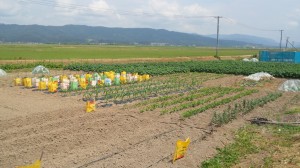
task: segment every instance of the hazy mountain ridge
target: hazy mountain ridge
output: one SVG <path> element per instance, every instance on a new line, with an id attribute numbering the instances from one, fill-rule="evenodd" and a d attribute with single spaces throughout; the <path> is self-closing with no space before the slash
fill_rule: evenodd
<path id="1" fill-rule="evenodd" d="M 33 25 L 0 24 L 0 41 L 3 43 L 11 42 L 16 43 L 16 42 L 27 43 L 56 43 L 77 44 L 100 43 L 126 44 L 157 45 L 163 45 L 204 46 L 216 46 L 216 39 L 214 38 L 200 35 L 170 31 L 162 29 L 140 28 L 111 28 L 99 26 L 95 27 L 82 25 L 49 26 Z M 255 43 L 255 41 L 242 41 L 242 38 L 231 39 L 223 37 L 225 38 L 220 38 L 220 46 L 227 47 L 264 46 L 261 44 Z"/>
<path id="2" fill-rule="evenodd" d="M 222 34 L 218 36 L 220 37 L 218 38 L 225 40 L 230 40 L 241 41 L 250 43 L 263 45 L 266 46 L 279 46 L 279 43 L 272 39 L 261 37 L 249 35 L 239 34 Z M 209 37 L 216 38 L 216 34 L 211 34 L 213 35 L 207 35 L 207 37 Z"/>

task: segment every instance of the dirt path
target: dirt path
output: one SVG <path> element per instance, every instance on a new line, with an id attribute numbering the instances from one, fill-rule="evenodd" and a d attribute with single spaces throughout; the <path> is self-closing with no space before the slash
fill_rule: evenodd
<path id="1" fill-rule="evenodd" d="M 188 119 L 182 120 L 178 112 L 166 115 L 160 115 L 160 111 L 145 112 L 140 114 L 139 109 L 133 108 L 126 109 L 123 105 L 115 105 L 111 107 L 103 108 L 98 108 L 96 112 L 90 113 L 84 113 L 85 105 L 80 96 L 62 97 L 58 94 L 49 94 L 20 87 L 2 87 L 0 90 L 0 143 L 0 167 L 5 167 L 9 168 L 19 165 L 29 164 L 40 157 L 41 152 L 44 148 L 43 163 L 43 167 L 60 168 L 77 168 L 86 167 L 90 168 L 109 167 L 123 167 L 129 168 L 139 167 L 143 168 L 150 167 L 196 167 L 205 159 L 216 153 L 215 147 L 222 147 L 232 140 L 232 132 L 245 124 L 245 120 L 253 116 L 261 115 L 268 111 L 278 111 L 297 93 L 286 93 L 280 98 L 274 102 L 268 104 L 262 108 L 258 108 L 245 117 L 241 117 L 230 124 L 212 131 L 209 125 L 212 114 L 215 109 L 204 112 Z M 174 149 L 176 140 L 186 138 L 191 137 L 192 142 L 188 151 L 188 155 L 183 159 L 179 160 L 174 164 L 170 163 Z M 240 76 L 227 76 L 227 77 L 206 82 L 203 86 L 231 86 L 236 85 L 243 78 Z M 260 86 L 261 94 L 277 87 L 285 79 L 276 79 L 265 88 Z M 216 110 L 220 110 L 226 106 L 222 106 Z"/>
<path id="2" fill-rule="evenodd" d="M 211 56 L 195 56 L 191 57 L 187 56 L 181 56 L 183 57 L 178 57 L 158 58 L 135 58 L 115 59 L 59 59 L 39 60 L 0 60 L 0 64 L 19 64 L 41 62 L 54 62 L 67 64 L 70 63 L 87 63 L 85 62 L 92 63 L 129 63 L 150 62 L 169 62 L 190 61 L 200 61 L 217 60 L 215 57 Z M 249 58 L 252 56 L 250 55 L 242 55 L 240 56 L 221 56 L 220 58 L 223 60 L 239 60 L 245 58 Z"/>

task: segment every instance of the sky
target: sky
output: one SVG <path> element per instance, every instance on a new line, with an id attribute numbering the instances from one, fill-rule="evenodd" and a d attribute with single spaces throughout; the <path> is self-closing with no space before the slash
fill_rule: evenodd
<path id="1" fill-rule="evenodd" d="M 9 24 L 29 25 L 31 24 L 61 26 L 71 24 L 80 25 L 114 27 L 133 28 L 145 28 L 164 29 L 177 32 L 194 33 L 202 35 L 217 34 L 217 20 L 216 16 L 220 16 L 219 23 L 219 30 L 220 34 L 244 34 L 269 38 L 279 42 L 281 37 L 280 30 L 283 30 L 282 40 L 286 40 L 288 36 L 290 41 L 300 42 L 300 0 L 0 0 L 0 23 Z"/>

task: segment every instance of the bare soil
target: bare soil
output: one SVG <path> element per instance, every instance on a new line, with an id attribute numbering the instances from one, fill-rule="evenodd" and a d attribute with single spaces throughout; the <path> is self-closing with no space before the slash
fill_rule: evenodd
<path id="1" fill-rule="evenodd" d="M 158 167 L 198 167 L 202 161 L 216 154 L 216 147 L 223 147 L 232 141 L 234 131 L 248 123 L 246 120 L 254 116 L 266 116 L 270 113 L 278 113 L 288 106 L 288 102 L 298 93 L 286 92 L 277 100 L 256 109 L 248 115 L 240 117 L 236 120 L 222 127 L 214 128 L 209 125 L 214 110 L 222 110 L 225 106 L 209 110 L 187 119 L 182 119 L 179 113 L 160 115 L 160 111 L 155 111 L 140 113 L 140 109 L 132 108 L 125 108 L 124 104 L 102 108 L 99 103 L 95 112 L 85 113 L 85 103 L 82 99 L 82 95 L 62 97 L 60 93 L 53 94 L 20 87 L 12 87 L 10 82 L 16 74 L 5 78 L 1 78 L 0 99 L 0 167 L 10 168 L 20 165 L 30 164 L 39 159 L 43 150 L 42 167 L 57 168 L 78 168 L 85 167 L 92 168 L 111 167 L 137 168 Z M 172 164 L 171 162 L 177 139 L 184 139 L 188 137 L 192 140 L 186 156 Z M 203 86 L 237 86 L 243 81 L 243 76 L 226 76 L 226 77 L 205 82 Z M 274 79 L 265 85 L 254 87 L 260 90 L 259 94 L 277 90 L 278 86 L 286 79 Z M 258 94 L 253 94 L 250 98 L 257 98 Z"/>

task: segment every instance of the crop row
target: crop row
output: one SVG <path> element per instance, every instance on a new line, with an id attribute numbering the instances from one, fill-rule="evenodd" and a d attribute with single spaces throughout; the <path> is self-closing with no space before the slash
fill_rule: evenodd
<path id="1" fill-rule="evenodd" d="M 215 92 L 213 92 L 209 94 L 210 96 L 206 98 L 192 101 L 185 103 L 183 103 L 174 107 L 170 109 L 164 110 L 163 109 L 162 114 L 169 113 L 177 112 L 178 111 L 185 110 L 185 109 L 197 107 L 206 103 L 207 103 L 211 102 L 228 94 L 239 92 L 243 90 L 243 88 L 221 88 Z"/>
<path id="2" fill-rule="evenodd" d="M 120 103 L 124 103 L 136 100 L 147 99 L 138 104 L 145 106 L 148 101 L 153 101 L 153 99 L 149 99 L 149 97 L 155 97 L 159 96 L 159 98 L 155 98 L 160 100 L 164 97 L 166 100 L 166 97 L 172 98 L 172 95 L 175 94 L 188 92 L 193 93 L 197 91 L 201 86 L 202 82 L 213 79 L 223 76 L 224 75 L 201 73 L 188 73 L 184 74 L 177 74 L 169 75 L 165 76 L 155 77 L 148 81 L 142 83 L 138 83 L 108 87 L 103 86 L 101 87 L 95 86 L 97 87 L 89 87 L 84 91 L 83 98 L 86 99 L 94 98 L 97 100 L 105 100 L 106 103 L 111 102 L 119 104 Z"/>
<path id="3" fill-rule="evenodd" d="M 214 101 L 211 103 L 199 108 L 189 110 L 182 113 L 182 116 L 185 118 L 190 117 L 199 113 L 201 113 L 209 109 L 213 108 L 226 104 L 243 97 L 258 92 L 257 90 L 246 90 L 242 92 L 230 97 L 225 98 L 220 100 Z"/>
<path id="4" fill-rule="evenodd" d="M 211 123 L 217 126 L 221 126 L 228 123 L 234 119 L 236 119 L 238 114 L 240 114 L 244 115 L 248 113 L 258 106 L 262 106 L 269 102 L 273 101 L 280 97 L 283 94 L 279 92 L 273 92 L 275 93 L 270 93 L 267 95 L 258 99 L 250 100 L 243 100 L 242 102 L 234 104 L 234 106 L 232 107 L 230 106 L 225 110 L 221 113 L 219 113 L 215 112 L 212 118 L 212 119 Z"/>
<path id="5" fill-rule="evenodd" d="M 52 68 L 50 69 L 57 68 L 64 68 L 64 64 L 60 63 L 50 62 L 36 62 L 32 63 L 28 63 L 24 64 L 26 63 L 14 64 L 2 64 L 0 65 L 0 69 L 2 69 L 6 71 L 16 70 L 20 69 L 24 69 L 33 68 L 39 65 L 42 65 L 48 68 Z"/>
<path id="6" fill-rule="evenodd" d="M 113 64 L 109 65 L 105 64 L 72 64 L 65 66 L 65 69 L 73 70 L 94 71 L 99 71 L 97 72 L 113 70 L 117 72 L 123 70 L 130 72 L 136 72 L 142 74 L 158 75 L 167 74 L 179 73 L 194 72 L 200 72 L 219 73 L 226 74 L 249 75 L 258 72 L 267 72 L 276 77 L 300 78 L 300 64 L 286 63 L 262 62 L 254 62 L 232 61 L 190 61 L 188 62 L 180 62 L 158 63 L 143 63 L 121 64 Z"/>
<path id="7" fill-rule="evenodd" d="M 198 106 L 214 100 L 223 96 L 227 94 L 239 91 L 243 89 L 227 88 L 215 87 L 217 88 L 211 88 L 203 89 L 203 91 L 198 94 L 189 94 L 188 96 L 181 98 L 175 100 L 170 102 L 165 103 L 161 103 L 163 106 L 160 107 L 166 107 L 172 105 L 173 105 L 173 107 L 169 109 L 162 110 L 161 112 L 162 114 L 171 113 L 183 110 L 189 108 L 196 107 Z M 209 95 L 208 99 L 204 97 L 207 96 Z"/>
<path id="8" fill-rule="evenodd" d="M 148 111 L 152 111 L 156 109 L 156 108 L 160 108 L 175 104 L 180 102 L 187 101 L 191 101 L 198 98 L 214 93 L 218 91 L 222 91 L 220 87 L 216 87 L 214 88 L 204 88 L 191 91 L 187 94 L 181 93 L 182 94 L 172 95 L 167 95 L 153 99 L 152 99 L 138 103 L 134 106 L 140 107 L 141 106 L 147 106 L 141 110 L 141 112 Z"/>
<path id="9" fill-rule="evenodd" d="M 106 103 L 111 102 L 117 103 L 119 102 L 123 102 L 125 103 L 129 101 L 132 101 L 140 99 L 147 99 L 148 97 L 162 95 L 167 95 L 172 93 L 183 92 L 194 88 L 198 88 L 199 86 L 195 84 L 189 83 L 189 84 L 181 82 L 175 81 L 148 81 L 150 82 L 139 83 L 127 85 L 123 85 L 112 87 L 92 88 L 91 90 L 87 90 L 85 94 L 84 93 L 84 97 L 88 98 L 95 97 L 95 99 L 102 99 L 106 101 Z"/>
<path id="10" fill-rule="evenodd" d="M 65 65 L 47 62 L 36 63 L 26 64 L 8 64 L 0 65 L 0 69 L 9 70 L 27 68 L 32 68 L 39 64 L 43 65 L 48 68 L 63 68 L 66 70 L 80 71 L 81 70 L 87 72 L 100 72 L 109 71 L 122 72 L 120 71 L 135 72 L 141 74 L 159 75 L 168 74 L 180 73 L 193 72 L 204 72 L 215 73 L 228 74 L 245 75 L 249 75 L 258 72 L 267 72 L 276 77 L 296 78 L 300 78 L 300 64 L 287 63 L 267 62 L 253 62 L 233 61 L 229 60 L 223 61 L 197 61 L 179 62 L 157 63 L 140 63 L 118 64 L 99 64 L 81 63 L 77 63 Z"/>
<path id="11" fill-rule="evenodd" d="M 190 91 L 185 93 L 176 94 L 170 95 L 166 95 L 161 97 L 148 100 L 135 104 L 135 107 L 141 108 L 140 112 L 151 111 L 155 110 L 160 108 L 161 114 L 173 113 L 174 112 L 183 111 L 182 114 L 183 117 L 189 117 L 196 114 L 203 112 L 211 108 L 214 108 L 218 106 L 226 104 L 245 96 L 249 95 L 253 93 L 258 92 L 257 90 L 246 90 L 243 88 L 218 87 L 217 87 L 208 87 Z M 222 99 L 225 95 L 227 96 Z"/>

